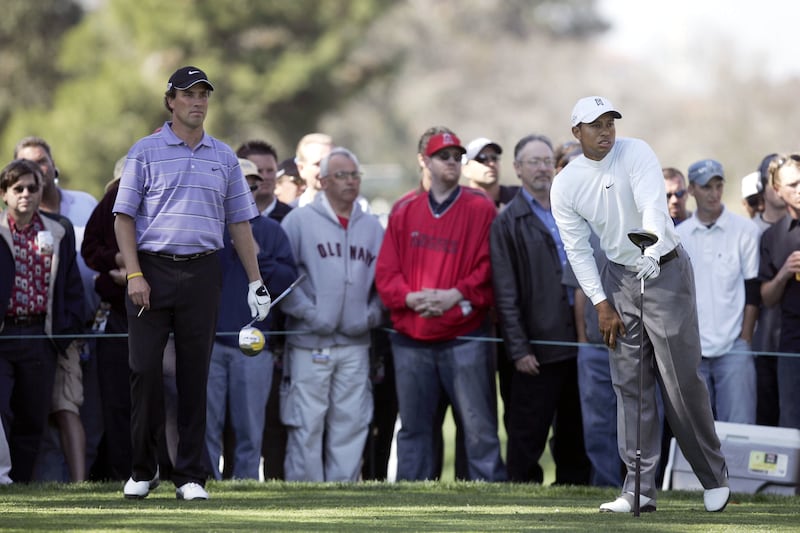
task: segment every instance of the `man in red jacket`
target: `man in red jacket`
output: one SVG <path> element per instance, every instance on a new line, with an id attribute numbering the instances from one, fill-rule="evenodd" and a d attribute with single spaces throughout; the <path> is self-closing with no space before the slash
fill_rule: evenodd
<path id="1" fill-rule="evenodd" d="M 453 406 L 455 416 L 464 432 L 469 480 L 501 481 L 506 479 L 497 433 L 496 393 L 494 380 L 495 364 L 489 343 L 475 338 L 487 335 L 487 313 L 493 302 L 489 249 L 489 230 L 496 213 L 494 205 L 482 192 L 458 185 L 461 169 L 461 157 L 465 151 L 456 135 L 432 127 L 420 140 L 420 158 L 432 177 L 429 192 L 404 197 L 393 208 L 376 267 L 376 286 L 397 331 L 391 337 L 402 427 L 398 436 L 398 480 L 422 480 L 435 478 L 434 425 L 440 423 L 436 415 L 440 392 L 444 391 Z"/>

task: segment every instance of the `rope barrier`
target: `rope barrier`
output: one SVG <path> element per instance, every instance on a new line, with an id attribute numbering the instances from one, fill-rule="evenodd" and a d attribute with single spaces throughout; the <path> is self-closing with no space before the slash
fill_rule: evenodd
<path id="1" fill-rule="evenodd" d="M 47 335 L 43 334 L 37 335 L 0 335 L 0 342 L 4 339 L 20 339 L 51 338 L 56 339 L 63 338 L 76 339 L 109 338 L 128 338 L 128 333 L 84 333 L 86 334 Z M 530 340 L 529 344 L 536 346 L 549 346 L 578 347 L 587 346 L 599 348 L 605 348 L 604 344 L 584 343 L 565 341 Z M 800 357 L 800 353 L 742 350 L 731 350 L 725 354 L 741 354 L 757 356 Z M 498 343 L 504 343 L 503 338 L 483 336 L 457 336 L 458 340 Z M 287 330 L 283 331 L 261 331 L 267 336 L 283 336 L 307 334 L 306 330 Z M 230 332 L 217 332 L 216 336 L 238 336 L 238 331 Z M 382 328 L 385 332 L 396 333 L 393 328 Z"/>

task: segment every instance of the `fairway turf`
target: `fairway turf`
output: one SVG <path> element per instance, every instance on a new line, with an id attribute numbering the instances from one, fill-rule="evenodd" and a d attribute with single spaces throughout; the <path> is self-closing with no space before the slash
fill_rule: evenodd
<path id="1" fill-rule="evenodd" d="M 144 500 L 124 500 L 121 483 L 37 484 L 0 487 L 0 531 L 36 531 L 361 531 L 382 532 L 525 531 L 542 530 L 571 532 L 594 531 L 702 532 L 715 531 L 751 532 L 760 531 L 797 531 L 800 527 L 800 497 L 734 494 L 726 510 L 721 513 L 704 512 L 701 492 L 667 491 L 659 493 L 658 511 L 633 518 L 631 514 L 620 515 L 597 512 L 599 504 L 617 496 L 617 490 L 582 487 L 551 487 L 507 483 L 447 482 L 328 484 L 240 481 L 208 482 L 211 500 L 194 502 L 176 501 L 173 484 L 165 482 Z"/>

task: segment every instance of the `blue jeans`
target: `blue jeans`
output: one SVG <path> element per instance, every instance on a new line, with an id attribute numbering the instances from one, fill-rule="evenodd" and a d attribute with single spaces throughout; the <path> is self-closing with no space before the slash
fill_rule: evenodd
<path id="1" fill-rule="evenodd" d="M 699 367 L 700 375 L 706 380 L 712 407 L 717 421 L 748 424 L 755 424 L 757 396 L 756 387 L 756 376 L 754 356 L 749 352 L 750 348 L 747 342 L 739 337 L 734 343 L 730 352 L 718 357 L 703 357 Z"/>
<path id="2" fill-rule="evenodd" d="M 617 443 L 616 396 L 611 381 L 608 349 L 589 345 L 581 345 L 578 350 L 578 377 L 583 423 L 584 444 L 586 453 L 592 465 L 591 485 L 622 487 L 622 465 Z"/>
<path id="3" fill-rule="evenodd" d="M 434 426 L 441 423 L 437 415 L 441 389 L 446 393 L 453 407 L 455 418 L 459 420 L 464 437 L 469 480 L 503 481 L 507 478 L 501 457 L 498 433 L 495 376 L 495 366 L 488 343 L 476 341 L 408 345 L 397 341 L 399 334 L 393 334 L 392 341 L 399 412 L 402 425 L 397 437 L 397 480 L 420 480 L 433 479 L 437 476 L 434 445 Z"/>
<path id="4" fill-rule="evenodd" d="M 211 463 L 211 472 L 217 480 L 221 479 L 221 472 L 217 469 L 222 449 L 222 433 L 225 422 L 226 412 L 230 413 L 235 440 L 233 477 L 240 479 L 258 479 L 266 406 L 272 379 L 273 367 L 273 355 L 265 350 L 253 357 L 244 356 L 237 347 L 215 342 L 212 351 L 207 389 L 206 445 Z M 227 411 L 228 401 L 231 407 Z"/>

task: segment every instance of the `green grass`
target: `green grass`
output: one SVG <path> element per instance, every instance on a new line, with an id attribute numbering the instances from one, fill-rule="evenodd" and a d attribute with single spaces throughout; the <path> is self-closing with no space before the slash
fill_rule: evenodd
<path id="1" fill-rule="evenodd" d="M 706 513 L 703 508 L 701 492 L 660 492 L 657 512 L 640 516 L 600 514 L 597 505 L 616 496 L 614 489 L 458 482 L 323 484 L 273 482 L 228 482 L 209 482 L 210 500 L 199 502 L 176 501 L 172 484 L 166 482 L 143 501 L 124 500 L 120 483 L 99 483 L 24 485 L 0 486 L 0 528 L 4 531 L 322 531 L 420 531 L 424 532 L 545 530 L 571 532 L 588 531 L 709 532 L 797 531 L 800 524 L 800 497 L 736 494 L 724 513 Z"/>

